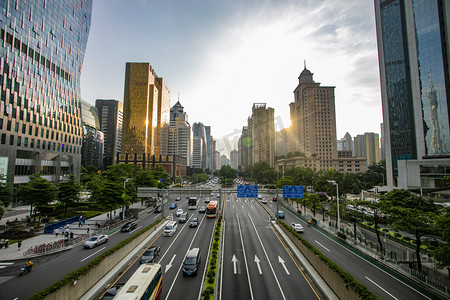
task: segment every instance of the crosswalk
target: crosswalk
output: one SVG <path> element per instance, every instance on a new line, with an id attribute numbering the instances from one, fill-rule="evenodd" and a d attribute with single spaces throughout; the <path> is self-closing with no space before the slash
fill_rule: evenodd
<path id="1" fill-rule="evenodd" d="M 14 264 L 14 262 L 0 262 L 0 269 L 5 268 L 9 266 Z"/>

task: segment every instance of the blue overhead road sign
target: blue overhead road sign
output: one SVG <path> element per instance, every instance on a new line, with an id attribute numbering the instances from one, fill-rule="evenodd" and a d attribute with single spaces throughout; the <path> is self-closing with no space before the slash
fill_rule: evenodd
<path id="1" fill-rule="evenodd" d="M 283 186 L 283 198 L 303 198 L 303 186 Z"/>
<path id="2" fill-rule="evenodd" d="M 258 186 L 256 185 L 238 185 L 237 188 L 237 197 L 240 198 L 253 198 L 258 196 Z"/>

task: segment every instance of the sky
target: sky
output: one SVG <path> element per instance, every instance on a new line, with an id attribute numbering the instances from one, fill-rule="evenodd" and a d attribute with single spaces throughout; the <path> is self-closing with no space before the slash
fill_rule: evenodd
<path id="1" fill-rule="evenodd" d="M 146 0 L 94 0 L 90 31 L 81 76 L 81 98 L 93 104 L 96 99 L 116 99 L 123 102 L 125 67 L 126 62 L 149 62 L 158 76 L 164 78 L 171 94 L 171 107 L 179 100 L 188 115 L 190 123 L 201 122 L 211 127 L 212 136 L 218 141 L 216 150 L 228 156 L 230 151 L 235 147 L 241 131 L 252 111 L 253 103 L 264 103 L 275 110 L 275 127 L 277 131 L 290 125 L 289 104 L 294 101 L 293 91 L 298 84 L 298 77 L 305 65 L 314 75 L 314 80 L 324 86 L 335 86 L 335 102 L 338 140 L 348 132 L 354 137 L 365 132 L 379 133 L 382 116 L 377 47 L 373 0 L 237 0 L 166 0 L 162 1 Z"/>

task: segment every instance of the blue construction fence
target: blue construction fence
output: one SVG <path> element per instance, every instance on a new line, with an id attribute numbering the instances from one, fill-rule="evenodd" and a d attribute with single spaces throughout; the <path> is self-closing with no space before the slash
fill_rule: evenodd
<path id="1" fill-rule="evenodd" d="M 63 227 L 69 223 L 70 224 L 75 222 L 79 222 L 80 218 L 81 217 L 82 217 L 83 222 L 85 220 L 84 217 L 84 216 L 76 216 L 65 220 L 64 220 L 45 226 L 44 233 L 54 233 L 54 230 L 57 228 Z"/>

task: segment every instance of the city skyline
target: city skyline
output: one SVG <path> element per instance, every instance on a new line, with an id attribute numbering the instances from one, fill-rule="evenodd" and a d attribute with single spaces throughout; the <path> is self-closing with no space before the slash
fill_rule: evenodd
<path id="1" fill-rule="evenodd" d="M 264 102 L 275 109 L 276 131 L 289 125 L 289 104 L 294 98 L 293 91 L 297 83 L 297 79 L 305 64 L 321 85 L 336 86 L 337 137 L 341 139 L 347 131 L 353 136 L 367 132 L 380 132 L 382 117 L 373 2 L 335 3 L 331 1 L 276 1 L 255 1 L 216 3 L 201 1 L 189 5 L 181 2 L 163 3 L 153 3 L 149 1 L 138 1 L 132 6 L 116 1 L 94 1 L 92 22 L 81 80 L 81 94 L 83 99 L 89 102 L 107 98 L 123 100 L 125 62 L 149 62 L 166 81 L 172 96 L 170 106 L 174 105 L 178 98 L 193 122 L 201 122 L 212 127 L 212 136 L 219 140 L 218 151 L 225 146 L 219 142 L 224 137 L 232 142 L 231 148 L 220 151 L 226 154 L 234 148 L 242 127 L 246 124 L 253 102 Z M 120 37 L 120 44 L 115 42 Z"/>

